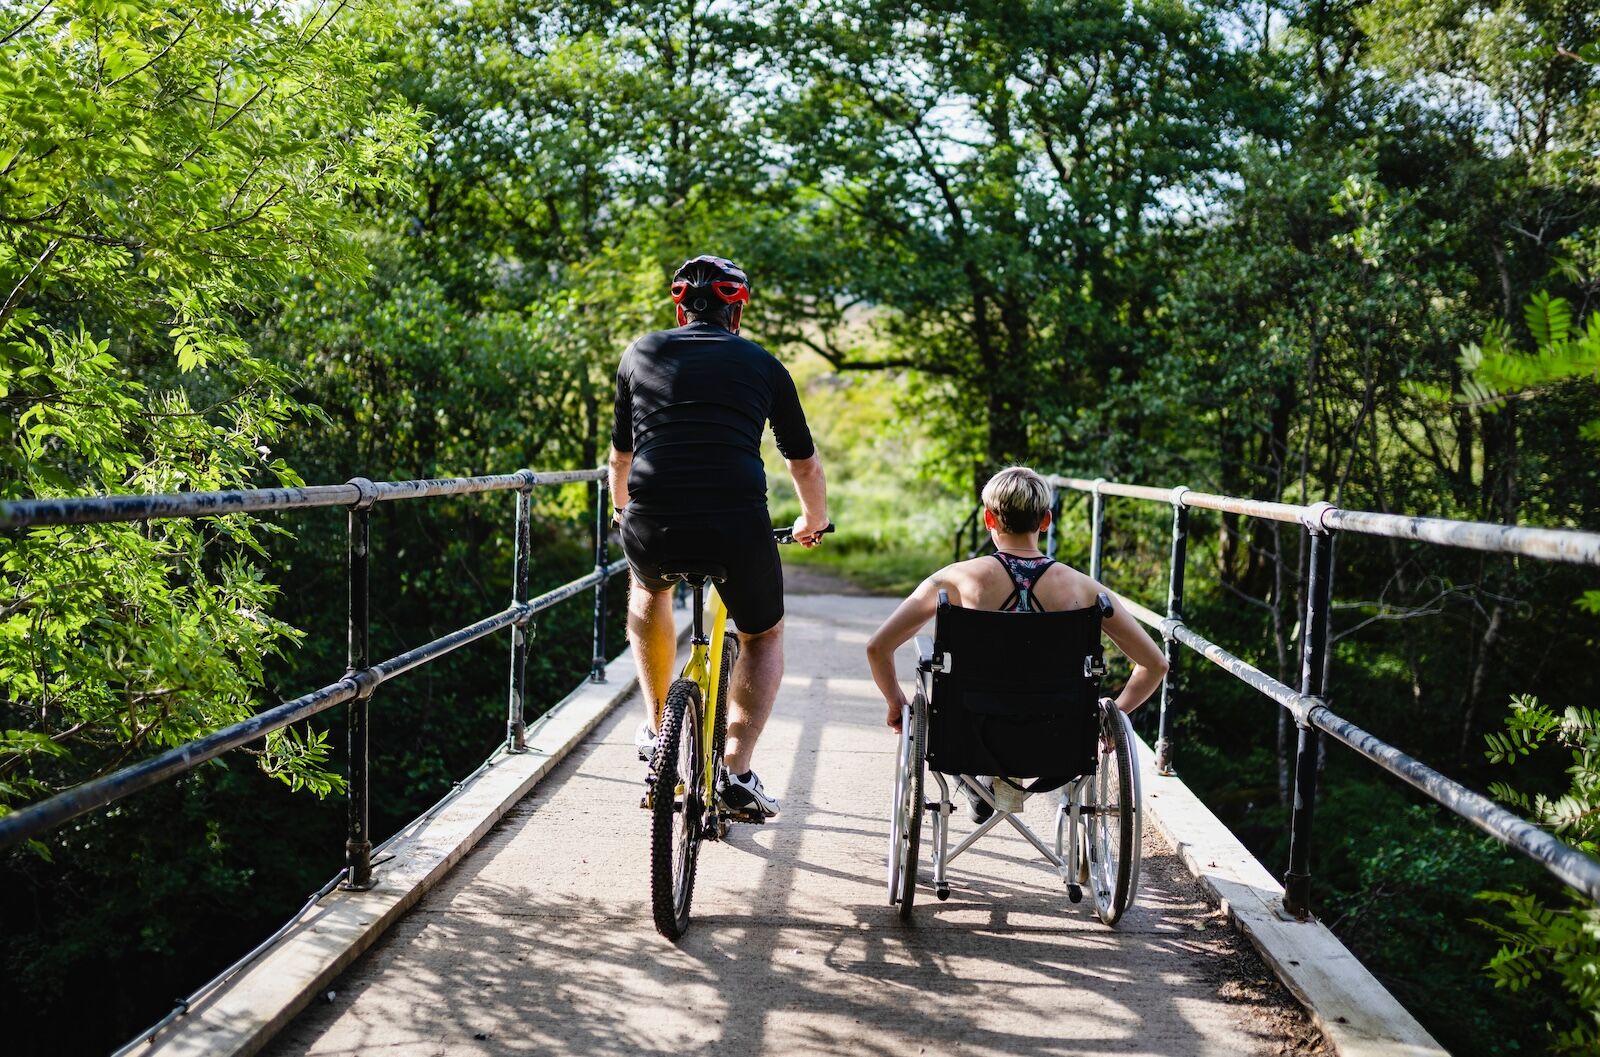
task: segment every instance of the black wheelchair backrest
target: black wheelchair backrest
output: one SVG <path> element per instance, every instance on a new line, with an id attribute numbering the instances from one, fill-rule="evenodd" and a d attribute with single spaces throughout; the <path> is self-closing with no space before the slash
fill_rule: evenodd
<path id="1" fill-rule="evenodd" d="M 949 604 L 943 596 L 935 614 L 934 669 L 926 755 L 930 768 L 948 774 L 1000 774 L 1014 777 L 1051 778 L 1056 784 L 1093 771 L 1097 757 L 1099 687 L 1104 668 L 1101 640 L 1102 614 L 1109 615 L 1110 600 L 1102 593 L 1096 606 L 1067 611 L 1022 613 L 970 609 Z"/>

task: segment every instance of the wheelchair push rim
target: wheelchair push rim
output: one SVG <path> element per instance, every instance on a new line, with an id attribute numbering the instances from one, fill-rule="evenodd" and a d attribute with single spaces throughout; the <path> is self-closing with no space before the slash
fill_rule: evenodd
<path id="1" fill-rule="evenodd" d="M 898 740 L 890 814 L 890 830 L 886 860 L 886 876 L 889 905 L 898 903 L 900 879 L 904 864 L 902 843 L 906 830 L 905 805 L 906 790 L 909 784 L 908 762 L 911 739 L 911 710 L 905 707 L 901 714 L 902 724 Z"/>
<path id="2" fill-rule="evenodd" d="M 923 810 L 925 725 L 926 717 L 920 693 L 916 702 L 903 712 L 891 815 L 891 828 L 888 855 L 889 904 L 898 905 L 900 919 L 909 920 L 914 902 L 917 876 L 917 859 Z"/>
<path id="3" fill-rule="evenodd" d="M 1089 884 L 1097 914 L 1106 925 L 1114 925 L 1132 903 L 1137 889 L 1142 837 L 1141 791 L 1134 750 L 1134 737 L 1128 717 L 1108 701 L 1102 708 L 1100 727 L 1102 735 L 1112 741 L 1111 751 L 1101 753 L 1096 771 L 1090 780 L 1086 819 Z"/>

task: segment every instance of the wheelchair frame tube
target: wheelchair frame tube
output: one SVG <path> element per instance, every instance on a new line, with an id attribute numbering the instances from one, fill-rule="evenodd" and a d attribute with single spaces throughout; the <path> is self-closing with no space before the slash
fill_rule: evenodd
<path id="1" fill-rule="evenodd" d="M 1172 496 L 1173 518 L 1167 613 L 1169 624 L 1183 622 L 1182 613 L 1189 516 L 1188 508 L 1183 502 L 1183 494 L 1187 489 L 1174 489 Z M 1170 776 L 1172 751 L 1169 721 L 1177 697 L 1176 688 L 1180 652 L 1171 634 L 1163 634 L 1163 650 L 1168 667 L 1163 677 L 1159 717 L 1158 736 L 1154 751 L 1157 772 Z"/>
<path id="2" fill-rule="evenodd" d="M 1290 836 L 1289 866 L 1284 883 L 1283 909 L 1298 919 L 1311 916 L 1310 844 L 1315 804 L 1320 733 L 1306 716 L 1297 716 L 1297 748 Z M 1304 697 L 1324 698 L 1332 581 L 1331 562 L 1334 536 L 1318 524 L 1306 523 L 1310 539 L 1310 555 L 1303 637 L 1301 691 Z"/>

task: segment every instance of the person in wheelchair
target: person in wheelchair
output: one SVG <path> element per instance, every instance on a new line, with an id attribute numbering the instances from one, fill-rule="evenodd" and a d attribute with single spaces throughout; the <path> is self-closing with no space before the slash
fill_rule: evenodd
<path id="1" fill-rule="evenodd" d="M 1040 551 L 1039 534 L 1050 526 L 1051 487 L 1036 471 L 1015 465 L 996 474 L 982 490 L 984 519 L 996 553 L 947 565 L 925 579 L 869 639 L 866 650 L 873 678 L 886 703 L 886 725 L 900 733 L 905 717 L 917 716 L 922 726 L 915 744 L 944 788 L 941 760 L 1000 762 L 1032 759 L 1031 771 L 1013 771 L 1007 776 L 967 774 L 956 782 L 970 804 L 969 816 L 987 831 L 997 802 L 1005 813 L 1020 807 L 1020 793 L 1063 787 L 1094 769 L 1095 748 L 1110 755 L 1115 723 L 1094 720 L 1092 713 L 1109 704 L 1126 714 L 1141 706 L 1160 684 L 1168 666 L 1159 646 L 1099 582 Z M 1005 693 L 1052 701 L 1041 710 L 1068 708 L 1089 716 L 1067 743 L 1083 747 L 1054 756 L 1041 756 L 1038 733 L 1025 721 L 1006 726 L 1011 717 L 941 715 L 937 691 L 941 680 L 966 708 L 1016 708 L 997 700 Z M 939 632 L 951 642 L 918 643 L 923 656 L 918 672 L 923 688 L 914 707 L 896 676 L 894 652 L 937 614 Z M 1095 698 L 1101 672 L 1099 633 L 1108 636 L 1134 667 L 1114 702 Z M 1034 623 L 995 621 L 973 611 L 1062 614 L 1083 610 L 1084 621 L 1057 616 Z M 914 761 L 917 787 L 909 814 L 895 829 L 910 827 L 913 861 L 921 810 L 921 758 Z M 943 819 L 934 803 L 925 805 L 935 816 L 936 891 L 943 897 L 949 892 L 943 881 Z M 934 696 L 932 731 L 922 701 L 923 692 Z M 945 653 L 959 637 L 968 657 Z M 957 687 L 949 664 L 967 667 Z M 985 674 L 974 675 L 973 656 Z M 891 890 L 897 872 L 891 861 Z"/>
<path id="2" fill-rule="evenodd" d="M 1044 555 L 1038 539 L 1051 523 L 1051 488 L 1042 476 L 1027 467 L 1015 466 L 999 471 L 983 488 L 984 521 L 996 552 L 945 566 L 925 579 L 869 639 L 866 650 L 873 678 L 887 705 L 886 724 L 898 733 L 907 700 L 895 671 L 893 654 L 934 616 L 940 590 L 946 591 L 951 604 L 977 609 L 1022 612 L 1052 612 L 1092 607 L 1107 589 L 1082 572 Z M 1131 714 L 1159 688 L 1168 666 L 1160 647 L 1125 609 L 1113 606 L 1113 613 L 1103 621 L 1102 630 L 1135 667 L 1114 702 L 1121 711 Z"/>

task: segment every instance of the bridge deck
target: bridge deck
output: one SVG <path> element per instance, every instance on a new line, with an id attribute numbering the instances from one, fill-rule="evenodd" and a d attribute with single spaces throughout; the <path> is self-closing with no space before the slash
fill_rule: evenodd
<path id="1" fill-rule="evenodd" d="M 1149 827 L 1140 900 L 1114 931 L 1099 924 L 1086 903 L 1074 906 L 1022 838 L 996 832 L 952 866 L 953 896 L 941 905 L 926 894 L 908 928 L 886 903 L 882 877 L 894 740 L 881 723 L 881 702 L 866 675 L 861 645 L 892 604 L 885 599 L 791 596 L 786 683 L 756 760 L 766 785 L 783 798 L 783 816 L 765 827 L 739 827 L 730 842 L 703 850 L 692 930 L 676 948 L 650 926 L 645 865 L 646 815 L 636 807 L 641 773 L 630 743 L 640 705 L 628 701 L 526 798 L 457 869 L 272 1044 L 270 1054 L 628 1054 L 664 1052 L 720 1054 L 1082 1054 L 1241 1055 L 1321 1051 L 1307 1019 Z M 1038 797 L 1029 816 L 1046 826 L 1051 806 Z"/>

